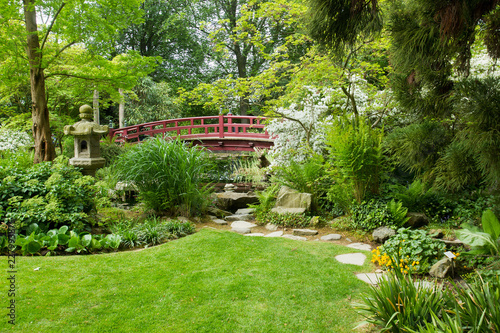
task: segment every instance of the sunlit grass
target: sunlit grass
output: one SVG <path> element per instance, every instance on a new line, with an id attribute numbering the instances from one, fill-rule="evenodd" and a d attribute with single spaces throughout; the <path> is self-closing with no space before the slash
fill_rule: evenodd
<path id="1" fill-rule="evenodd" d="M 350 252 L 349 248 L 321 242 L 303 242 L 277 238 L 245 237 L 234 233 L 204 229 L 196 234 L 159 246 L 138 251 L 86 256 L 44 257 L 17 257 L 16 290 L 16 324 L 13 328 L 7 322 L 7 267 L 7 257 L 0 258 L 3 275 L 0 284 L 2 296 L 0 331 L 29 332 L 301 332 L 349 332 L 359 318 L 350 305 L 369 287 L 355 277 L 353 273 L 369 269 L 369 259 L 364 267 L 341 264 L 335 260 L 334 255 Z"/>

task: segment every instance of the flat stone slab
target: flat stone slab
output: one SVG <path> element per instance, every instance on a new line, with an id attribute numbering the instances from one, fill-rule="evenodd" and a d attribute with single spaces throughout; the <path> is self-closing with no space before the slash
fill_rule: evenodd
<path id="1" fill-rule="evenodd" d="M 359 273 L 361 274 L 356 274 L 356 277 L 361 280 L 369 284 L 376 286 L 380 282 L 383 277 L 383 274 L 381 273 Z"/>
<path id="2" fill-rule="evenodd" d="M 334 258 L 338 261 L 345 264 L 349 264 L 361 266 L 363 265 L 366 259 L 366 255 L 365 255 L 361 253 L 352 253 L 348 254 L 338 255 Z"/>
<path id="3" fill-rule="evenodd" d="M 292 235 L 286 234 L 288 235 L 284 235 L 281 237 L 295 240 L 306 241 L 307 241 L 307 238 L 305 237 L 298 236 Z"/>
<path id="4" fill-rule="evenodd" d="M 265 236 L 263 233 L 248 233 L 243 236 L 258 236 L 262 237 Z"/>
<path id="5" fill-rule="evenodd" d="M 176 220 L 183 222 L 189 222 L 189 219 L 183 216 L 178 216 L 177 215 Z"/>
<path id="6" fill-rule="evenodd" d="M 362 243 L 353 243 L 348 245 L 347 246 L 347 247 L 356 249 L 360 250 L 371 251 L 372 249 L 371 245 Z"/>
<path id="7" fill-rule="evenodd" d="M 280 207 L 276 207 L 270 210 L 273 212 L 280 214 L 285 214 L 289 213 L 294 214 L 301 214 L 305 213 L 306 209 L 307 208 L 288 208 Z"/>
<path id="8" fill-rule="evenodd" d="M 214 219 L 213 218 L 213 222 L 219 225 L 226 225 L 228 224 L 227 221 L 220 219 L 216 219 L 218 218 Z"/>
<path id="9" fill-rule="evenodd" d="M 242 221 L 238 220 L 231 223 L 231 227 L 234 228 L 249 228 L 249 229 L 257 226 L 257 224 L 251 223 L 246 221 Z"/>
<path id="10" fill-rule="evenodd" d="M 225 220 L 230 222 L 235 221 L 247 221 L 255 219 L 253 218 L 255 217 L 251 214 L 243 214 L 235 215 L 237 214 L 233 215 L 232 215 L 225 217 Z"/>
<path id="11" fill-rule="evenodd" d="M 233 231 L 240 234 L 249 234 L 251 233 L 251 229 L 250 228 L 240 227 L 235 227 L 237 228 L 232 228 L 232 232 Z"/>
<path id="12" fill-rule="evenodd" d="M 218 219 L 218 217 L 213 215 L 209 215 L 209 218 L 213 220 Z"/>
<path id="13" fill-rule="evenodd" d="M 321 240 L 325 241 L 329 241 L 340 240 L 342 236 L 339 234 L 330 234 L 328 235 L 323 236 L 322 235 Z"/>
<path id="14" fill-rule="evenodd" d="M 283 236 L 283 231 L 275 231 L 277 232 L 273 232 L 266 235 L 263 237 L 279 237 Z"/>
<path id="15" fill-rule="evenodd" d="M 256 211 L 255 210 L 254 208 L 240 208 L 242 209 L 238 209 L 235 213 L 235 215 L 243 215 L 252 214 Z"/>
<path id="16" fill-rule="evenodd" d="M 318 234 L 318 232 L 317 230 L 307 229 L 293 229 L 292 234 L 298 236 L 312 236 Z"/>
<path id="17" fill-rule="evenodd" d="M 278 230 L 278 226 L 274 224 L 268 223 L 265 227 L 266 229 L 270 231 L 274 231 Z"/>

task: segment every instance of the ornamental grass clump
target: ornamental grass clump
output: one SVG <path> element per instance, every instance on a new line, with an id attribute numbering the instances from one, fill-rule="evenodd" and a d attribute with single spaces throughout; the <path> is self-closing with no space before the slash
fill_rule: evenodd
<path id="1" fill-rule="evenodd" d="M 208 204 L 208 197 L 209 191 L 207 187 L 201 186 L 201 178 L 207 171 L 210 165 L 204 150 L 188 147 L 180 139 L 168 140 L 159 137 L 152 138 L 141 144 L 133 147 L 119 158 L 114 165 L 118 180 L 126 182 L 131 182 L 138 188 L 140 200 L 150 209 L 158 213 L 197 215 L 203 213 Z"/>
<path id="2" fill-rule="evenodd" d="M 417 282 L 408 274 L 402 273 L 401 270 L 395 269 L 388 273 L 379 281 L 378 286 L 372 286 L 368 294 L 363 296 L 363 303 L 359 303 L 354 306 L 358 313 L 365 317 L 365 321 L 359 325 L 369 323 L 373 324 L 381 328 L 383 332 L 409 332 L 408 327 L 416 328 L 421 327 L 432 321 L 434 314 L 441 314 L 442 309 L 448 306 L 449 298 L 443 297 L 444 293 L 437 285 L 421 282 Z M 389 260 L 399 267 L 401 263 L 398 257 L 391 257 Z"/>

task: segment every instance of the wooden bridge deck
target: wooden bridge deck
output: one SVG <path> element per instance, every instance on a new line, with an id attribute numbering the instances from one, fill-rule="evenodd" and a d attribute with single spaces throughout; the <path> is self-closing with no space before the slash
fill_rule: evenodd
<path id="1" fill-rule="evenodd" d="M 149 137 L 161 135 L 166 139 L 179 137 L 183 140 L 188 141 L 192 141 L 194 145 L 201 145 L 213 151 L 253 151 L 254 147 L 265 148 L 270 148 L 273 144 L 273 140 L 264 128 L 266 126 L 261 122 L 266 119 L 262 117 L 247 116 L 219 115 L 215 116 L 195 117 L 165 120 L 130 126 L 117 129 L 110 129 L 109 135 L 110 139 L 116 142 L 125 142 L 138 143 Z"/>

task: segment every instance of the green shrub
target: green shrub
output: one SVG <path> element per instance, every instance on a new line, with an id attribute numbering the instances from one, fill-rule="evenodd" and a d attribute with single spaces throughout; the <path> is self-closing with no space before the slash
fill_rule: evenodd
<path id="1" fill-rule="evenodd" d="M 441 241 L 430 238 L 424 230 L 412 230 L 408 228 L 400 228 L 395 236 L 386 241 L 383 245 L 372 251 L 373 253 L 372 261 L 389 270 L 397 270 L 406 273 L 424 273 L 428 272 L 431 266 L 442 256 L 445 251 L 445 244 Z M 395 262 L 393 258 L 398 258 Z"/>
<path id="2" fill-rule="evenodd" d="M 382 226 L 387 226 L 395 228 L 404 226 L 408 219 L 406 216 L 408 210 L 399 202 L 392 200 L 388 203 L 383 200 L 372 199 L 368 201 L 364 201 L 359 204 L 353 202 L 351 209 L 351 227 L 354 229 L 360 229 L 366 231 L 370 231 Z"/>
<path id="3" fill-rule="evenodd" d="M 329 151 L 329 161 L 332 167 L 330 170 L 330 175 L 335 181 L 334 187 L 338 187 L 335 192 L 343 191 L 344 193 L 339 197 L 343 197 L 352 195 L 359 204 L 364 200 L 367 194 L 379 194 L 380 180 L 383 169 L 383 158 L 381 142 L 383 137 L 383 130 L 373 129 L 367 124 L 366 119 L 360 119 L 357 121 L 345 118 L 338 121 L 328 130 L 326 143 Z"/>
<path id="4" fill-rule="evenodd" d="M 11 169 L 9 175 L 2 179 L 0 183 L 0 218 L 7 218 L 15 221 L 16 228 L 22 232 L 32 223 L 36 223 L 44 230 L 57 227 L 66 224 L 72 229 L 82 230 L 90 228 L 91 220 L 88 214 L 95 208 L 96 191 L 94 186 L 95 178 L 88 176 L 82 176 L 78 169 L 67 164 L 67 159 L 59 158 L 52 163 L 47 162 L 34 165 L 27 169 Z"/>
<path id="5" fill-rule="evenodd" d="M 207 187 L 201 187 L 201 179 L 210 165 L 205 157 L 206 152 L 200 149 L 187 147 L 180 139 L 172 140 L 165 140 L 161 138 L 151 138 L 143 143 L 134 146 L 128 151 L 119 157 L 117 163 L 113 164 L 117 173 L 117 178 L 122 181 L 131 182 L 138 188 L 140 200 L 149 208 L 157 212 L 180 213 L 187 215 L 196 215 L 204 212 L 209 202 Z"/>

